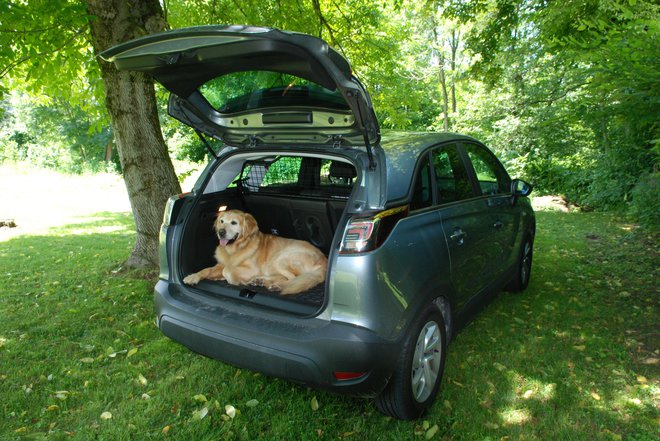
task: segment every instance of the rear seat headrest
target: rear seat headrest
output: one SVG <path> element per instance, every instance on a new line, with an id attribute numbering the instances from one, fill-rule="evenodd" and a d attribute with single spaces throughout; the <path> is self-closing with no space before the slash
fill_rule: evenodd
<path id="1" fill-rule="evenodd" d="M 333 161 L 330 166 L 329 175 L 333 177 L 342 178 L 354 178 L 358 175 L 352 164 L 337 161 Z"/>

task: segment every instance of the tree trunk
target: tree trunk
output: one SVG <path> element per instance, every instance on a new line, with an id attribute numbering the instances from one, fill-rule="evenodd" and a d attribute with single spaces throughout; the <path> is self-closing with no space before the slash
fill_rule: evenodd
<path id="1" fill-rule="evenodd" d="M 452 114 L 457 114 L 456 91 L 455 79 L 456 75 L 456 60 L 459 41 L 460 37 L 460 33 L 456 29 L 452 29 L 451 37 L 450 41 L 451 57 L 451 94 L 452 110 Z"/>
<path id="2" fill-rule="evenodd" d="M 449 130 L 449 102 L 445 71 L 445 65 L 446 59 L 440 48 L 438 51 L 438 61 L 440 85 L 442 90 L 443 108 L 443 130 L 448 133 Z M 442 45 L 442 41 L 439 37 L 438 31 L 439 27 L 434 24 L 433 32 L 435 45 Z"/>
<path id="3" fill-rule="evenodd" d="M 134 217 L 137 234 L 133 249 L 125 265 L 132 267 L 154 267 L 158 265 L 158 238 L 165 203 L 168 197 L 181 191 L 160 127 L 153 83 L 151 79 L 142 73 L 119 71 L 111 64 L 98 59 L 106 94 L 106 106 L 109 113 L 126 187 Z M 159 0 L 143 0 L 136 2 L 124 0 L 86 0 L 89 12 L 92 43 L 96 54 L 112 46 L 137 37 L 165 30 L 166 24 Z"/>
<path id="4" fill-rule="evenodd" d="M 448 95 L 444 65 L 444 60 L 440 66 L 440 79 L 442 91 L 443 99 L 443 111 L 444 115 L 443 124 L 443 130 L 448 133 L 449 129 L 449 116 Z"/>

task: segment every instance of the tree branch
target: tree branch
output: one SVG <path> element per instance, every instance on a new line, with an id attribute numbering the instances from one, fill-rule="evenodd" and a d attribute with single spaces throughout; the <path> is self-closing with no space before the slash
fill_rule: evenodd
<path id="1" fill-rule="evenodd" d="M 0 70 L 0 79 L 6 76 L 12 69 L 21 64 L 28 61 L 36 56 L 41 56 L 55 53 L 61 50 L 77 39 L 78 37 L 86 31 L 86 28 L 82 28 L 77 30 L 74 34 L 61 45 L 51 50 L 40 52 L 34 55 L 26 56 L 18 59 L 11 62 L 6 66 Z"/>

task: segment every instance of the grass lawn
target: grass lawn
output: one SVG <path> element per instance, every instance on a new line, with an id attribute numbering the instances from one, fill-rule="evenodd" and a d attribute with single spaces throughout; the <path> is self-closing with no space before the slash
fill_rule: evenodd
<path id="1" fill-rule="evenodd" d="M 658 319 L 658 236 L 636 231 L 611 214 L 539 212 L 534 268 L 529 289 L 521 294 L 501 293 L 450 345 L 443 386 L 433 409 L 420 421 L 402 422 L 381 416 L 370 401 L 336 396 L 229 366 L 200 356 L 165 338 L 154 325 L 152 294 L 154 280 L 150 274 L 115 272 L 130 251 L 134 234 L 131 214 L 110 211 L 78 216 L 75 221 L 40 232 L 0 236 L 0 439 L 149 439 L 214 440 L 218 439 L 481 440 L 654 440 L 660 437 Z"/>

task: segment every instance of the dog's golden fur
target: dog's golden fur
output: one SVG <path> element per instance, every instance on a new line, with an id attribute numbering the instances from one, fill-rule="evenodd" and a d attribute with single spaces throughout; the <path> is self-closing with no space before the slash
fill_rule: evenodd
<path id="1" fill-rule="evenodd" d="M 261 233 L 253 216 L 238 210 L 228 210 L 220 213 L 213 225 L 219 240 L 219 244 L 215 251 L 216 265 L 186 276 L 183 283 L 194 285 L 203 280 L 225 280 L 232 285 L 256 285 L 263 286 L 270 290 L 278 291 L 283 295 L 300 293 L 313 287 L 325 280 L 327 260 L 321 251 L 308 242 Z"/>

